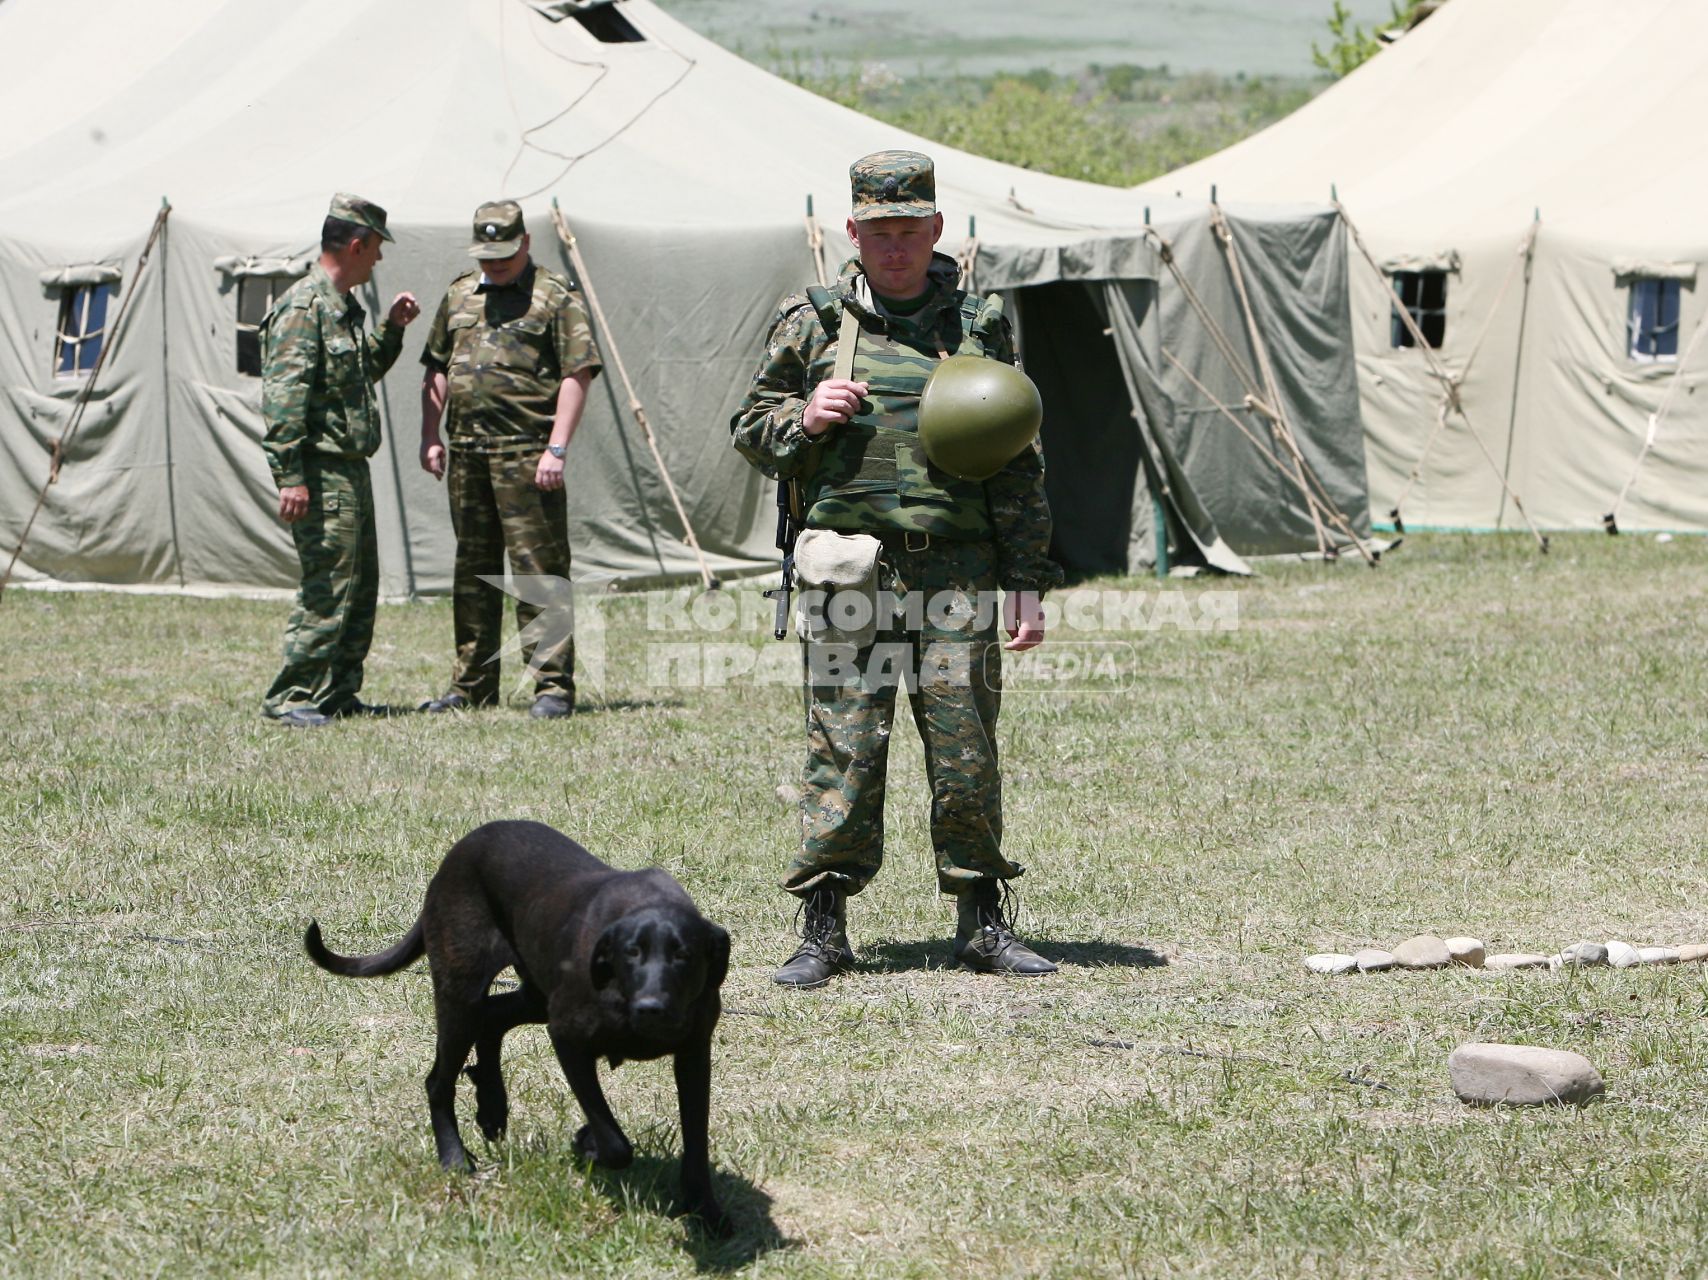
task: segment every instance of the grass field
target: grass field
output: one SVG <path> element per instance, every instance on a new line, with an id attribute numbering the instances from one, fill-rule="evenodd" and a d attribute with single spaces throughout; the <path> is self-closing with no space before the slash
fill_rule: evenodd
<path id="1" fill-rule="evenodd" d="M 1238 629 L 1127 634 L 1143 663 L 1124 693 L 1015 694 L 1004 705 L 1010 853 L 1025 862 L 1023 931 L 1065 966 L 1050 980 L 1002 981 L 946 968 L 951 909 L 932 895 L 918 743 L 897 733 L 890 865 L 850 912 L 863 967 L 818 993 L 785 993 L 767 979 L 789 948 L 790 902 L 773 888 L 794 824 L 774 790 L 799 768 L 798 700 L 788 687 L 660 688 L 645 681 L 646 600 L 610 604 L 608 687 L 566 725 L 534 723 L 516 706 L 466 719 L 395 717 L 302 734 L 264 725 L 255 704 L 273 669 L 284 607 L 272 603 L 9 592 L 0 607 L 0 805 L 6 865 L 0 915 L 0 1273 L 10 1276 L 1268 1276 L 1693 1276 L 1707 1271 L 1708 987 L 1702 967 L 1561 973 L 1308 976 L 1301 957 L 1430 932 L 1549 952 L 1578 938 L 1708 942 L 1701 816 L 1708 785 L 1708 692 L 1702 658 L 1708 542 L 1561 537 L 1546 558 L 1516 537 L 1414 536 L 1379 569 L 1271 562 L 1254 581 L 1171 584 L 1168 590 L 1236 592 Z M 537 1028 L 513 1037 L 511 1136 L 469 1181 L 434 1166 L 421 1086 L 430 1053 L 428 982 L 419 971 L 368 984 L 329 977 L 301 956 L 300 930 L 314 914 L 336 950 L 376 949 L 409 926 L 429 871 L 457 835 L 497 816 L 548 820 L 620 866 L 664 865 L 736 940 L 715 1056 L 712 1150 L 719 1191 L 742 1230 L 716 1243 L 666 1215 L 679 1150 L 667 1067 L 632 1063 L 607 1078 L 612 1103 L 641 1154 L 625 1174 L 587 1173 L 570 1155 L 578 1112 Z M 1447 1087 L 1446 1053 L 1473 1038 L 1578 1049 L 1606 1076 L 1607 1101 L 1578 1112 L 1468 1110 Z M 402 703 L 436 692 L 447 665 L 449 609 L 444 603 L 383 608 L 367 693 Z"/>

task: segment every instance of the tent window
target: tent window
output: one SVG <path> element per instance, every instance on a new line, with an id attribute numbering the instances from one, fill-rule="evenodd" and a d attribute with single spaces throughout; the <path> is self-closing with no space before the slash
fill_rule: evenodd
<path id="1" fill-rule="evenodd" d="M 238 277 L 237 286 L 237 371 L 243 375 L 259 377 L 262 371 L 259 327 L 276 302 L 295 282 L 296 277 L 288 275 L 255 275 Z"/>
<path id="2" fill-rule="evenodd" d="M 1392 272 L 1392 283 L 1395 291 L 1416 324 L 1430 348 L 1439 349 L 1443 343 L 1446 317 L 1447 272 L 1442 269 Z M 1414 336 L 1396 309 L 1391 314 L 1391 347 L 1408 348 L 1416 346 Z"/>
<path id="3" fill-rule="evenodd" d="M 61 296 L 54 362 L 55 376 L 74 377 L 91 372 L 98 361 L 104 337 L 109 303 L 115 291 L 113 284 L 86 284 L 66 287 Z"/>
<path id="4" fill-rule="evenodd" d="M 626 17 L 613 6 L 607 5 L 596 8 L 571 12 L 570 16 L 598 40 L 605 43 L 643 42 L 646 38 Z"/>
<path id="5" fill-rule="evenodd" d="M 1628 330 L 1630 359 L 1640 362 L 1670 362 L 1677 360 L 1681 281 L 1674 279 L 1636 278 L 1630 284 Z"/>

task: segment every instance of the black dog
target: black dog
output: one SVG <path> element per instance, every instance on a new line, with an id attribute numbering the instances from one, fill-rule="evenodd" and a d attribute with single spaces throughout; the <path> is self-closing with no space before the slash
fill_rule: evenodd
<path id="1" fill-rule="evenodd" d="M 363 977 L 391 974 L 427 954 L 433 982 L 437 1032 L 436 1059 L 425 1085 L 438 1156 L 446 1168 L 473 1168 L 456 1125 L 456 1082 L 472 1047 L 478 1056 L 467 1072 L 475 1084 L 478 1126 L 489 1141 L 504 1133 L 510 1107 L 500 1067 L 501 1040 L 515 1025 L 544 1022 L 561 1066 L 589 1122 L 574 1137 L 578 1153 L 610 1169 L 629 1165 L 634 1151 L 610 1110 L 597 1078 L 597 1058 L 604 1055 L 612 1066 L 673 1054 L 683 1139 L 682 1207 L 719 1233 L 730 1226 L 711 1189 L 707 1142 L 711 1037 L 721 1012 L 720 987 L 726 976 L 731 941 L 725 930 L 703 918 L 681 886 L 662 870 L 618 872 L 554 829 L 538 823 L 510 821 L 485 824 L 455 844 L 428 886 L 421 915 L 407 936 L 385 952 L 363 958 L 334 955 L 323 944 L 317 921 L 308 926 L 304 947 L 317 965 L 337 975 Z M 496 974 L 513 965 L 521 988 L 495 996 L 489 991 Z"/>

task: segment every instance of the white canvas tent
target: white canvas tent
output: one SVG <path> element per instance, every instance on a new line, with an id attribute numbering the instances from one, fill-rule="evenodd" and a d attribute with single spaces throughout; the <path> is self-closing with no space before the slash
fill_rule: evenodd
<path id="1" fill-rule="evenodd" d="M 1523 528 L 1523 509 L 1541 528 L 1596 528 L 1617 503 L 1620 529 L 1708 530 L 1708 398 L 1696 393 L 1708 363 L 1708 343 L 1688 349 L 1707 308 L 1697 274 L 1708 258 L 1702 170 L 1693 160 L 1700 122 L 1708 113 L 1708 7 L 1695 0 L 1450 0 L 1432 17 L 1292 116 L 1248 140 L 1141 188 L 1245 200 L 1324 199 L 1333 186 L 1384 271 L 1442 270 L 1447 288 L 1441 361 L 1464 406 L 1436 430 L 1443 388 L 1421 349 L 1395 347 L 1391 301 L 1378 270 L 1354 256 L 1351 283 L 1373 511 L 1401 506 L 1407 525 Z M 1678 310 L 1670 357 L 1632 348 L 1633 291 L 1664 289 Z"/>
<path id="2" fill-rule="evenodd" d="M 1128 299 L 1129 324 L 1101 320 L 1038 372 L 1067 385 L 1087 352 L 1137 386 L 1146 354 L 1138 334 L 1168 320 L 1142 202 L 1129 193 L 1023 171 L 913 138 L 765 74 L 690 32 L 644 0 L 586 4 L 538 0 L 5 0 L 0 22 L 0 397 L 0 552 L 13 547 L 85 380 L 56 373 L 54 327 L 67 289 L 116 267 L 130 306 L 22 561 L 21 579 L 220 590 L 291 586 L 296 569 L 260 450 L 259 381 L 238 371 L 238 291 L 311 255 L 330 192 L 353 189 L 388 208 L 396 238 L 363 301 L 372 316 L 405 287 L 429 309 L 461 269 L 473 205 L 500 195 L 522 199 L 539 259 L 566 267 L 548 212 L 555 197 L 572 225 L 611 327 L 599 339 L 623 355 L 712 570 L 726 574 L 773 565 L 771 489 L 728 447 L 727 417 L 743 393 L 779 297 L 814 278 L 805 209 L 819 210 L 830 245 L 840 245 L 848 160 L 879 147 L 916 146 L 935 153 L 950 253 L 977 227 L 976 285 L 1016 291 L 1017 311 L 1050 318 L 1043 287 L 1064 285 Z M 694 573 L 696 564 L 616 378 L 601 378 L 571 456 L 569 495 L 576 564 L 631 582 Z M 1092 415 L 1126 430 L 1127 508 L 1109 508 L 1094 533 L 1116 568 L 1134 568 L 1149 555 L 1150 527 L 1140 458 L 1170 485 L 1172 535 L 1185 556 L 1241 567 L 1214 527 L 1220 493 L 1193 499 L 1194 468 L 1219 484 L 1267 467 L 1234 436 L 1171 443 L 1166 399 L 1149 440 L 1133 432 L 1133 391 Z M 374 464 L 384 593 L 396 597 L 448 588 L 452 542 L 444 495 L 416 465 L 419 328 L 381 390 L 387 443 Z M 1254 215 L 1254 249 L 1279 232 L 1281 259 L 1251 265 L 1279 299 L 1292 275 L 1328 282 L 1299 322 L 1308 331 L 1345 330 L 1344 243 L 1317 207 Z M 1363 472 L 1344 466 L 1358 413 L 1350 374 L 1328 389 L 1330 413 L 1300 399 L 1296 424 L 1347 512 L 1363 518 Z M 1301 503 L 1251 504 L 1237 480 L 1225 506 L 1257 550 L 1309 539 Z M 1084 433 L 1058 415 L 1045 428 L 1066 477 Z M 1155 216 L 1182 244 L 1205 231 L 1201 205 Z M 173 210 L 145 271 L 135 263 L 165 198 Z M 1195 361 L 1192 339 L 1172 340 Z"/>

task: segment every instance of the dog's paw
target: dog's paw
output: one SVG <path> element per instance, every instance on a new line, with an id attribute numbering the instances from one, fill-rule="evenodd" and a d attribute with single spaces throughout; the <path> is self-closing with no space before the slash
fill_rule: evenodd
<path id="1" fill-rule="evenodd" d="M 592 1124 L 581 1126 L 575 1135 L 574 1148 L 581 1157 L 601 1167 L 616 1170 L 627 1168 L 633 1161 L 633 1147 L 621 1134 L 616 1135 L 615 1142 L 608 1140 L 602 1142 L 596 1134 Z"/>
<path id="2" fill-rule="evenodd" d="M 673 1208 L 672 1216 L 690 1218 L 705 1235 L 720 1239 L 727 1239 L 735 1233 L 736 1225 L 711 1194 L 707 1193 L 702 1198 L 678 1200 Z"/>
<path id="3" fill-rule="evenodd" d="M 508 1114 L 507 1110 L 494 1116 L 477 1111 L 476 1123 L 485 1140 L 490 1143 L 496 1143 L 504 1138 L 507 1130 Z"/>

